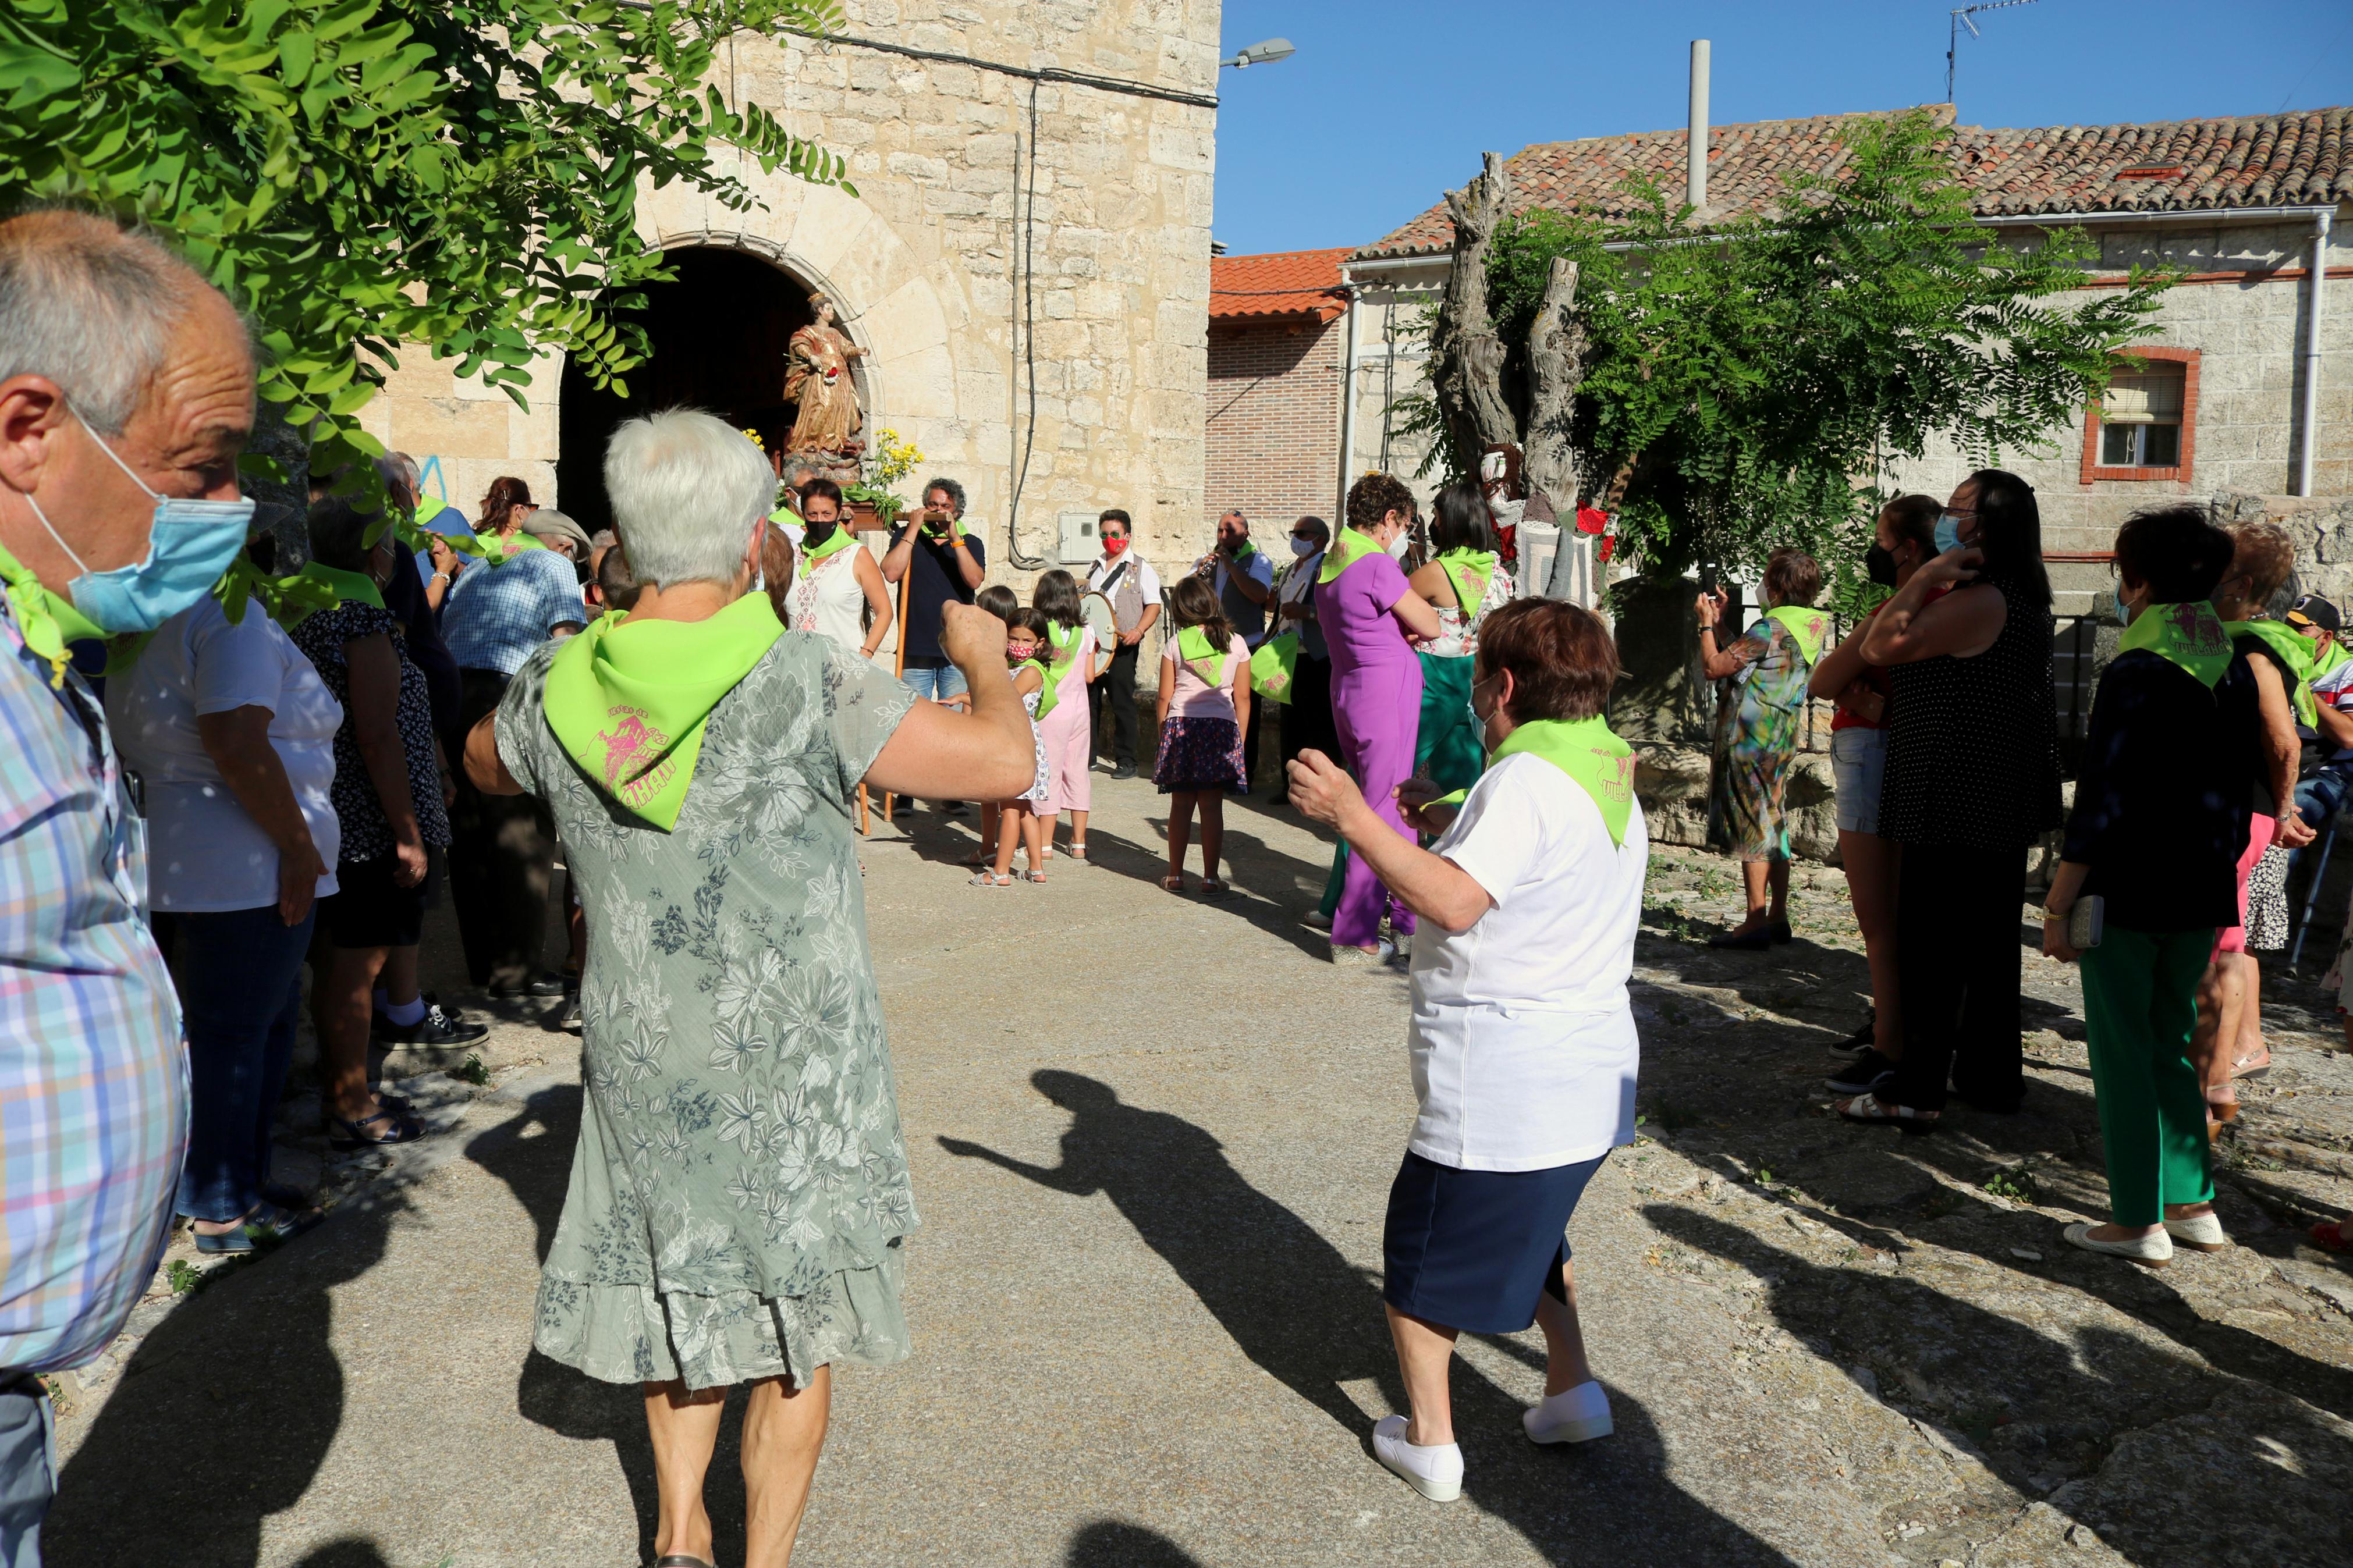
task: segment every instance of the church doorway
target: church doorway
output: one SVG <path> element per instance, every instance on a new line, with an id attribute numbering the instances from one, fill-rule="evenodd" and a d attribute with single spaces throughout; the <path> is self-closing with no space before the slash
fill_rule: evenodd
<path id="1" fill-rule="evenodd" d="M 591 532 L 611 525 L 601 466 L 611 430 L 627 419 L 680 405 L 698 407 L 758 435 L 771 455 L 779 451 L 791 428 L 795 405 L 784 400 L 785 356 L 791 333 L 814 321 L 807 287 L 777 267 L 750 253 L 725 247 L 693 246 L 667 253 L 675 280 L 644 285 L 645 306 L 637 315 L 651 344 L 649 360 L 624 376 L 628 396 L 594 386 L 568 361 L 560 384 L 559 505 Z"/>

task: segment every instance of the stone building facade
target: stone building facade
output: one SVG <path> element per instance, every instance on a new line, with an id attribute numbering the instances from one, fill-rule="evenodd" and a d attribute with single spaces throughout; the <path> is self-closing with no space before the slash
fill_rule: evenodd
<path id="1" fill-rule="evenodd" d="M 1208 363 L 1205 525 L 1230 509 L 1243 511 L 1261 538 L 1270 541 L 1304 514 L 1335 519 L 1341 488 L 1339 395 L 1345 302 L 1339 269 L 1346 248 L 1218 258 L 1211 263 Z"/>
<path id="2" fill-rule="evenodd" d="M 2050 551 L 2057 557 L 2101 555 L 2128 512 L 2155 500 L 2233 492 L 2274 498 L 2280 512 L 2306 510 L 2300 499 L 2353 493 L 2353 236 L 2343 220 L 2353 195 L 2353 162 L 2344 158 L 2353 110 L 2334 108 L 2262 117 L 2032 130 L 1958 127 L 1953 142 L 1957 173 L 1990 239 L 2030 242 L 2061 221 L 2088 231 L 2101 246 L 2100 268 L 2085 288 L 2109 288 L 2132 265 L 2174 268 L 2179 279 L 2140 338 L 2143 384 L 2121 389 L 2144 405 L 2113 410 L 2123 419 L 2172 426 L 2179 434 L 2126 455 L 2164 461 L 2103 461 L 2109 423 L 2097 407 L 2050 433 L 2044 447 L 2001 457 L 2038 489 Z M 1420 385 L 1422 316 L 1443 288 L 1452 237 L 1442 202 L 1350 258 L 1344 270 L 1355 298 L 1351 469 L 1369 466 L 1388 441 L 1392 472 L 1409 473 L 1427 450 L 1396 429 L 1390 388 Z M 1529 146 L 1506 162 L 1521 205 L 1578 206 L 1611 215 L 1629 202 L 1620 182 L 1637 171 L 1672 188 L 1682 183 L 1689 134 L 1678 130 Z M 1713 127 L 1704 221 L 1769 211 L 1792 174 L 1835 174 L 1845 115 Z M 1944 494 L 1974 464 L 1945 450 L 1897 469 L 1895 487 Z M 2063 611 L 2085 611 L 2107 577 L 2104 565 L 2078 559 L 2055 572 Z M 1950 105 L 1927 107 L 1949 122 Z"/>
<path id="3" fill-rule="evenodd" d="M 741 34 L 721 53 L 712 83 L 846 157 L 856 194 L 745 170 L 760 205 L 740 213 L 678 187 L 642 192 L 641 231 L 691 270 L 725 280 L 674 304 L 700 336 L 656 347 L 643 380 L 667 401 L 692 401 L 750 426 L 772 419 L 782 395 L 781 339 L 822 292 L 866 357 L 854 369 L 869 433 L 890 429 L 924 454 L 905 491 L 937 472 L 966 486 L 969 518 L 985 529 L 992 577 L 1021 582 L 1060 559 L 1060 523 L 1117 505 L 1134 513 L 1141 549 L 1166 560 L 1190 549 L 1204 506 L 1202 460 L 1219 13 L 1216 0 L 846 0 L 844 35 L 826 41 Z M 617 418 L 659 404 L 596 402 L 553 361 L 537 368 L 528 412 L 412 350 L 364 415 L 372 433 L 426 465 L 427 489 L 469 511 L 495 475 L 521 475 L 539 499 L 594 513 L 602 435 Z M 706 268 L 712 251 L 755 259 L 757 267 Z"/>

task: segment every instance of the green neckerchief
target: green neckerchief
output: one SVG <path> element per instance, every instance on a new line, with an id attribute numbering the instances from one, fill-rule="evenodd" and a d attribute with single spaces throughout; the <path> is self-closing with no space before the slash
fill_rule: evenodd
<path id="1" fill-rule="evenodd" d="M 2313 673 L 2312 643 L 2284 623 L 2263 617 L 2224 623 L 2226 631 L 2233 639 L 2242 635 L 2253 636 L 2279 657 L 2279 660 L 2292 677 L 2291 701 L 2298 720 L 2306 729 L 2316 729 L 2316 703 L 2309 683 Z"/>
<path id="2" fill-rule="evenodd" d="M 848 548 L 855 542 L 855 537 L 843 523 L 837 521 L 832 531 L 821 544 L 807 545 L 805 533 L 803 552 L 805 566 L 812 567 Z"/>
<path id="3" fill-rule="evenodd" d="M 1212 689 L 1220 688 L 1225 659 L 1231 648 L 1217 649 L 1210 642 L 1205 631 L 1198 626 L 1187 626 L 1179 632 L 1177 642 L 1179 658 Z"/>
<path id="4" fill-rule="evenodd" d="M 1613 846 L 1622 847 L 1632 805 L 1635 758 L 1631 747 L 1609 729 L 1605 719 L 1599 716 L 1580 721 L 1537 721 L 1521 724 L 1489 755 L 1485 765 L 1490 770 L 1507 756 L 1526 752 L 1554 764 L 1588 793 L 1599 809 Z M 1459 804 L 1467 796 L 1468 789 L 1442 797 L 1442 804 Z"/>
<path id="5" fill-rule="evenodd" d="M 1317 579 L 1319 584 L 1327 584 L 1335 580 L 1349 566 L 1368 554 L 1386 553 L 1385 549 L 1363 532 L 1353 528 L 1342 528 L 1338 538 L 1326 552 Z"/>
<path id="6" fill-rule="evenodd" d="M 2353 655 L 2332 637 L 2325 643 L 2307 637 L 2306 642 L 2316 651 L 2311 668 L 2311 678 L 2316 679 L 2333 671 Z"/>
<path id="7" fill-rule="evenodd" d="M 2211 689 L 2230 667 L 2233 655 L 2229 635 L 2210 602 L 2200 602 L 2149 606 L 2137 615 L 2120 637 L 2119 651 L 2150 651 L 2178 667 Z"/>
<path id="8" fill-rule="evenodd" d="M 1034 721 L 1042 721 L 1054 708 L 1058 700 L 1053 673 L 1045 661 L 1034 657 L 1009 667 L 1008 673 L 1014 675 L 1026 668 L 1036 668 L 1039 673 L 1041 684 L 1039 704 L 1032 717 Z"/>
<path id="9" fill-rule="evenodd" d="M 61 689 L 70 662 L 66 645 L 75 641 L 104 638 L 107 635 L 74 608 L 69 598 L 48 590 L 30 570 L 21 565 L 4 549 L 0 549 L 0 592 L 4 592 L 24 641 L 35 654 L 50 663 L 52 689 Z"/>
<path id="10" fill-rule="evenodd" d="M 628 810 L 666 832 L 674 828 L 699 755 L 708 713 L 753 669 L 784 632 L 765 594 L 745 594 L 709 618 L 692 623 L 605 615 L 566 642 L 549 667 L 543 703 L 550 728 L 569 755 Z"/>
<path id="11" fill-rule="evenodd" d="M 476 556 L 492 566 L 501 565 L 526 550 L 546 548 L 536 537 L 524 531 L 519 530 L 511 539 L 502 539 L 495 532 L 477 532 L 470 535 L 443 536 L 452 550 L 461 554 Z"/>
<path id="12" fill-rule="evenodd" d="M 1482 602 L 1498 557 L 1495 552 L 1476 551 L 1464 547 L 1441 552 L 1434 558 L 1453 586 L 1461 613 L 1466 623 L 1475 616 Z"/>
<path id="13" fill-rule="evenodd" d="M 1818 662 L 1829 630 L 1828 617 L 1821 611 L 1803 606 L 1778 606 L 1766 613 L 1765 618 L 1778 624 L 1796 641 L 1802 658 L 1810 668 Z"/>
<path id="14" fill-rule="evenodd" d="M 1076 663 L 1082 638 L 1081 627 L 1065 627 L 1049 618 L 1048 628 L 1050 644 L 1054 651 L 1049 665 L 1047 679 L 1050 689 L 1047 700 L 1050 705 L 1055 699 L 1051 689 L 1056 689 Z M 1039 717 L 1043 718 L 1046 709 L 1041 707 Z"/>

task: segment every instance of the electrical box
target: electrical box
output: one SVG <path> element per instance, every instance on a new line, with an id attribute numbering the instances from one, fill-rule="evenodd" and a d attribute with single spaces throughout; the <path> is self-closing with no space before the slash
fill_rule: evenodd
<path id="1" fill-rule="evenodd" d="M 1060 542 L 1059 563 L 1066 566 L 1091 564 L 1100 552 L 1097 514 L 1091 512 L 1065 511 L 1060 514 Z"/>

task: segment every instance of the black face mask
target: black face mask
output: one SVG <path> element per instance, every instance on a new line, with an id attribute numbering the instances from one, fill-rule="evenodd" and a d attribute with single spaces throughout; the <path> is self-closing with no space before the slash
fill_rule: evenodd
<path id="1" fill-rule="evenodd" d="M 1867 579 L 1873 584 L 1889 587 L 1895 586 L 1897 579 L 1897 565 L 1893 552 L 1875 542 L 1866 551 L 1864 558 Z"/>
<path id="2" fill-rule="evenodd" d="M 821 521 L 805 522 L 804 542 L 809 545 L 820 545 L 829 539 L 839 525 L 838 520 L 828 520 Z"/>

